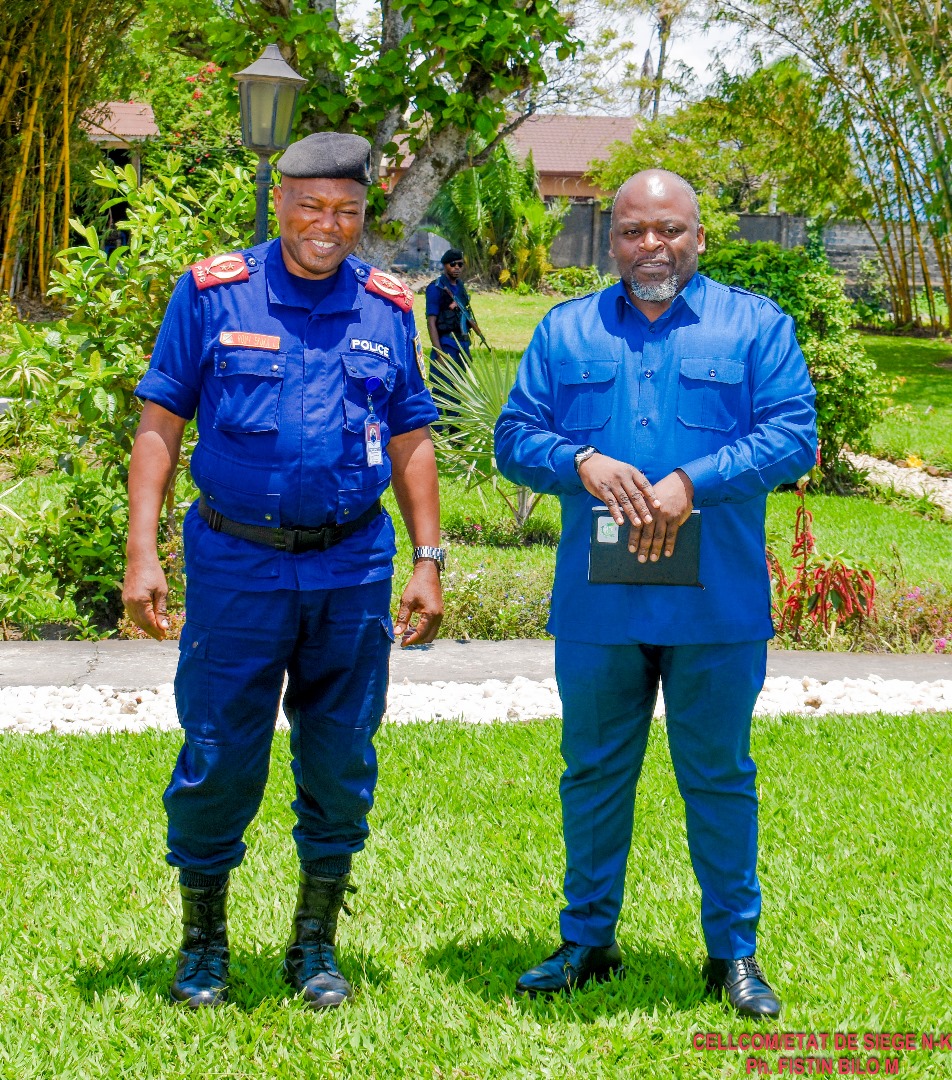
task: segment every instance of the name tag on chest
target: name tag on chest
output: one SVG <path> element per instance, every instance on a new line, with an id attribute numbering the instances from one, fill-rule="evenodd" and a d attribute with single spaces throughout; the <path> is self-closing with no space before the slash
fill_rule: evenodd
<path id="1" fill-rule="evenodd" d="M 280 347 L 280 337 L 276 335 L 271 335 L 237 331 L 222 331 L 219 335 L 220 344 L 228 346 L 250 348 L 271 351 L 277 351 Z"/>

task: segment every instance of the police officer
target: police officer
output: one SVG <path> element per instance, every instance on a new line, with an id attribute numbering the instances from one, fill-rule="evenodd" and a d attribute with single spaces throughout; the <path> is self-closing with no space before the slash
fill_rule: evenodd
<path id="1" fill-rule="evenodd" d="M 445 353 L 458 363 L 465 363 L 470 357 L 471 330 L 482 338 L 482 333 L 472 313 L 470 298 L 462 278 L 464 270 L 464 255 L 459 249 L 449 249 L 442 257 L 442 274 L 426 287 L 426 313 L 428 333 L 432 346 L 431 359 L 435 371 L 439 371 L 439 352 Z"/>
<path id="2" fill-rule="evenodd" d="M 158 515 L 175 470 L 184 427 L 197 414 L 198 440 L 190 468 L 200 495 L 185 518 L 186 614 L 174 691 L 185 740 L 164 798 L 168 819 L 168 861 L 179 869 L 184 931 L 171 995 L 191 1007 L 219 1004 L 227 998 L 228 949 L 226 907 L 229 874 L 244 857 L 243 833 L 261 805 L 280 694 L 291 726 L 296 823 L 293 833 L 301 865 L 297 909 L 284 963 L 285 978 L 315 1009 L 339 1005 L 352 994 L 335 958 L 335 932 L 355 853 L 364 846 L 377 770 L 372 740 L 385 708 L 391 640 L 410 646 L 434 639 L 442 616 L 437 471 L 427 425 L 438 416 L 422 378 L 422 353 L 406 286 L 352 256 L 361 236 L 370 177 L 368 142 L 354 135 L 320 133 L 291 145 L 276 165 L 283 178 L 273 194 L 281 238 L 247 250 L 210 257 L 192 266 L 176 285 L 138 395 L 145 403 L 130 466 L 130 529 L 124 601 L 132 619 L 155 639 L 165 636 L 167 587 L 155 550 Z M 392 626 L 390 604 L 394 529 L 379 499 L 390 482 L 414 546 L 414 570 Z"/>
<path id="3" fill-rule="evenodd" d="M 495 431 L 499 470 L 511 480 L 560 497 L 563 523 L 549 628 L 556 638 L 556 671 L 563 707 L 562 809 L 567 861 L 560 947 L 516 983 L 523 994 L 551 994 L 622 972 L 622 957 L 615 938 L 632 835 L 634 799 L 659 683 L 664 687 L 667 736 L 679 789 L 685 802 L 689 850 L 702 895 L 701 920 L 707 947 L 706 980 L 744 1015 L 776 1016 L 780 1005 L 754 957 L 761 902 L 757 873 L 757 790 L 749 747 L 752 711 L 766 672 L 766 640 L 773 635 L 764 541 L 765 495 L 775 487 L 803 476 L 816 460 L 814 393 L 791 319 L 765 298 L 715 283 L 696 272 L 704 241 L 696 194 L 677 174 L 652 170 L 634 175 L 617 193 L 610 239 L 621 282 L 551 310 L 535 332 Z M 642 561 L 663 559 L 675 551 L 678 530 L 696 505 L 701 511 L 700 588 L 588 584 L 587 565 L 592 508 L 605 503 L 618 525 L 630 524 L 629 548 Z"/>

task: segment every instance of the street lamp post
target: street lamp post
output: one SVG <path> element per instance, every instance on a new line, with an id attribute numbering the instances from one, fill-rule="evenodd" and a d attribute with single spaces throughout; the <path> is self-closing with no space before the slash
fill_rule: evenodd
<path id="1" fill-rule="evenodd" d="M 268 212 L 271 177 L 270 157 L 290 144 L 296 102 L 300 91 L 307 81 L 291 68 L 284 60 L 277 45 L 271 43 L 254 63 L 233 76 L 238 83 L 243 145 L 257 153 L 256 190 L 255 244 L 263 243 L 267 238 Z"/>

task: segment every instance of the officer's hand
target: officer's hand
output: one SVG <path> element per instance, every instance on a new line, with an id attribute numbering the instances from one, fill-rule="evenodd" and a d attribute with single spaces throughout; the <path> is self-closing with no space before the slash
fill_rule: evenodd
<path id="1" fill-rule="evenodd" d="M 166 610 L 168 589 L 166 578 L 156 555 L 146 558 L 130 560 L 127 566 L 122 595 L 123 604 L 130 619 L 149 636 L 158 640 L 164 639 L 169 626 Z"/>
<path id="2" fill-rule="evenodd" d="M 638 554 L 639 562 L 657 561 L 662 553 L 669 558 L 674 552 L 679 528 L 691 514 L 693 506 L 693 485 L 689 477 L 680 470 L 675 470 L 653 486 L 657 509 L 652 522 L 639 528 L 631 527 L 629 535 L 629 551 Z"/>
<path id="3" fill-rule="evenodd" d="M 409 646 L 429 643 L 436 638 L 443 616 L 443 603 L 439 571 L 436 563 L 431 560 L 422 559 L 415 564 L 413 574 L 402 595 L 394 630 L 395 636 L 400 642 L 401 648 Z M 411 623 L 411 615 L 418 613 L 419 617 L 415 625 Z"/>
<path id="4" fill-rule="evenodd" d="M 594 454 L 582 463 L 579 470 L 579 476 L 586 489 L 604 503 L 617 524 L 621 527 L 627 518 L 634 530 L 653 521 L 652 514 L 660 505 L 652 486 L 640 471 L 627 463 L 601 454 Z"/>

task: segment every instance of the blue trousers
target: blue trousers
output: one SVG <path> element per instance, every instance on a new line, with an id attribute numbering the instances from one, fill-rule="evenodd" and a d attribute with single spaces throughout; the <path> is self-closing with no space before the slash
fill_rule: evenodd
<path id="1" fill-rule="evenodd" d="M 292 768 L 296 786 L 294 839 L 301 862 L 360 850 L 368 833 L 366 817 L 371 807 L 378 768 L 372 741 L 385 710 L 393 632 L 389 611 L 391 580 L 334 590 L 253 592 L 209 586 L 193 573 L 187 584 L 186 616 L 175 683 L 176 704 L 185 739 L 164 798 L 168 819 L 168 860 L 172 865 L 211 875 L 223 874 L 241 863 L 246 849 L 241 837 L 260 806 L 268 776 L 272 739 L 285 677 L 284 707 L 291 725 Z"/>
<path id="2" fill-rule="evenodd" d="M 562 754 L 567 766 L 560 785 L 566 853 L 565 906 L 561 915 L 562 938 L 582 944 L 605 946 L 612 944 L 623 899 L 626 865 L 632 839 L 635 793 L 644 758 L 659 682 L 664 686 L 668 743 L 679 789 L 685 804 L 689 852 L 702 895 L 701 920 L 709 956 L 727 959 L 753 954 L 762 899 L 757 874 L 757 819 L 756 768 L 750 756 L 751 715 L 766 672 L 766 642 L 688 646 L 598 645 L 556 640 L 556 673 L 563 706 Z"/>

